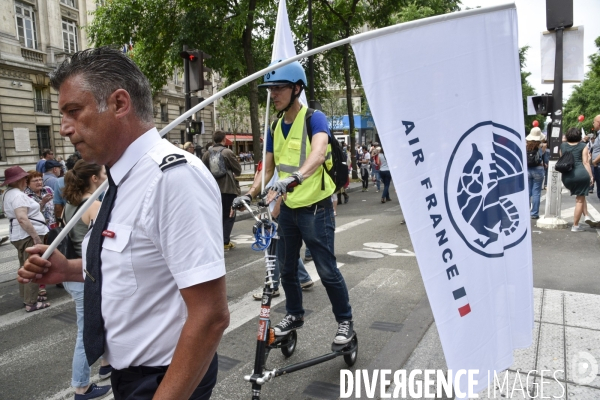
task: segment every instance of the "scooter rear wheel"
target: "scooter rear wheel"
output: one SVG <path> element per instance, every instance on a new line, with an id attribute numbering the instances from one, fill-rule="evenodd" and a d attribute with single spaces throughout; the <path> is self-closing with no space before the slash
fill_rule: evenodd
<path id="1" fill-rule="evenodd" d="M 294 352 L 296 348 L 297 340 L 297 334 L 295 330 L 291 332 L 290 332 L 286 338 L 281 342 L 281 351 L 282 353 L 286 358 L 291 356 Z"/>
<path id="2" fill-rule="evenodd" d="M 350 343 L 354 347 L 354 351 L 350 353 L 343 356 L 346 363 L 348 367 L 352 367 L 355 363 L 357 359 L 358 351 L 358 341 L 356 333 L 355 333 L 353 338 Z"/>

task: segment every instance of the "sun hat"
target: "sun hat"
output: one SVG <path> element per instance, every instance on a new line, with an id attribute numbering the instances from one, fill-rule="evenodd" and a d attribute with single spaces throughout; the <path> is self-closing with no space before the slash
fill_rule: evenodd
<path id="1" fill-rule="evenodd" d="M 12 183 L 16 182 L 28 176 L 28 173 L 25 171 L 19 166 L 12 166 L 14 167 L 7 168 L 4 172 L 5 182 L 4 180 L 4 185 L 8 185 Z"/>
<path id="2" fill-rule="evenodd" d="M 540 128 L 539 127 L 535 127 L 531 129 L 530 133 L 526 138 L 527 141 L 541 141 L 543 138 L 543 136 Z"/>

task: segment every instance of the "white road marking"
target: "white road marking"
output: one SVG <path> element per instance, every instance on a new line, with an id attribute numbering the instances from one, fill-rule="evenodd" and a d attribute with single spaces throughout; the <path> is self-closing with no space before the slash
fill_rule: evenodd
<path id="1" fill-rule="evenodd" d="M 397 252 L 396 251 L 395 249 L 378 249 L 365 247 L 363 250 L 370 251 L 374 251 L 379 252 L 383 254 L 390 255 L 394 255 L 392 254 Z"/>
<path id="2" fill-rule="evenodd" d="M 363 243 L 363 246 L 369 247 L 377 249 L 394 249 L 398 247 L 398 245 L 393 244 L 389 243 L 377 242 L 369 242 L 367 243 Z"/>
<path id="3" fill-rule="evenodd" d="M 370 219 L 359 219 L 354 221 L 340 226 L 335 229 L 335 233 L 339 233 L 354 227 L 368 222 L 372 220 Z"/>
<path id="4" fill-rule="evenodd" d="M 234 330 L 259 315 L 261 301 L 254 300 L 253 293 L 262 292 L 264 286 L 261 286 L 243 295 L 240 300 L 228 304 L 230 315 L 230 326 L 225 330 L 224 335 Z M 320 282 L 320 278 L 315 267 L 314 262 L 310 262 L 305 264 L 306 269 L 314 283 Z M 285 295 L 282 289 L 280 290 L 281 296 L 272 299 L 271 308 L 272 310 L 277 305 L 285 300 Z M 342 263 L 337 263 L 338 269 L 345 265 Z"/>
<path id="5" fill-rule="evenodd" d="M 71 296 L 65 296 L 58 300 L 54 301 L 50 300 L 48 302 L 52 305 L 48 308 L 29 313 L 25 311 L 25 308 L 3 315 L 0 324 L 0 331 L 9 326 L 15 324 L 19 323 L 23 321 L 32 317 L 38 316 L 42 313 L 47 312 L 55 308 L 67 303 L 73 302 Z"/>
<path id="6" fill-rule="evenodd" d="M 346 254 L 348 254 L 352 256 L 363 258 L 373 259 L 378 258 L 382 258 L 385 256 L 382 254 L 377 252 L 371 251 L 351 251 Z"/>
<path id="7" fill-rule="evenodd" d="M 413 252 L 406 249 L 401 249 L 405 252 L 403 253 L 397 253 L 389 254 L 392 256 L 405 256 L 416 257 L 416 254 Z"/>

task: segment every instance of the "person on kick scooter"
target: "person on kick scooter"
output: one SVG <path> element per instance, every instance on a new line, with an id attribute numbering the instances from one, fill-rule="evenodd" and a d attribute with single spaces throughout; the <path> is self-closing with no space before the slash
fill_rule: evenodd
<path id="1" fill-rule="evenodd" d="M 297 271 L 302 241 L 310 248 L 317 271 L 329 297 L 338 326 L 334 339 L 334 344 L 345 344 L 350 342 L 354 335 L 351 306 L 345 281 L 337 266 L 334 250 L 334 236 L 335 226 L 331 196 L 335 190 L 335 184 L 323 167 L 332 168 L 330 137 L 326 116 L 322 112 L 309 109 L 300 103 L 299 97 L 307 82 L 305 72 L 298 61 L 276 69 L 277 60 L 271 64 L 274 69 L 265 75 L 263 84 L 258 87 L 270 87 L 270 95 L 279 116 L 273 131 L 268 129 L 265 164 L 265 180 L 269 181 L 277 167 L 280 179 L 269 187 L 266 202 L 275 201 L 279 196 L 283 196 L 279 218 L 279 241 L 276 254 L 281 266 L 281 285 L 286 295 L 286 317 L 274 327 L 275 336 L 283 336 L 294 330 L 302 327 L 304 323 L 304 310 L 302 304 L 302 291 Z M 251 199 L 259 194 L 262 181 L 262 174 L 257 174 L 253 184 L 246 194 L 235 199 L 232 207 L 240 210 L 243 206 L 242 200 L 249 203 Z"/>

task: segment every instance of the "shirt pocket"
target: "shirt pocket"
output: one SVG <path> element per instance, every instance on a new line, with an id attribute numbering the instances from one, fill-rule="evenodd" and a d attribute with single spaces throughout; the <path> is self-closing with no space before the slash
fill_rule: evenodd
<path id="1" fill-rule="evenodd" d="M 301 149 L 301 140 L 295 139 L 290 139 L 288 142 L 288 149 L 299 153 Z"/>
<path id="2" fill-rule="evenodd" d="M 137 289 L 137 282 L 132 263 L 132 227 L 114 223 L 109 223 L 107 230 L 114 233 L 114 237 L 104 237 L 102 255 L 102 272 L 103 278 L 102 291 L 103 295 L 119 298 L 124 298 L 133 295 Z"/>

